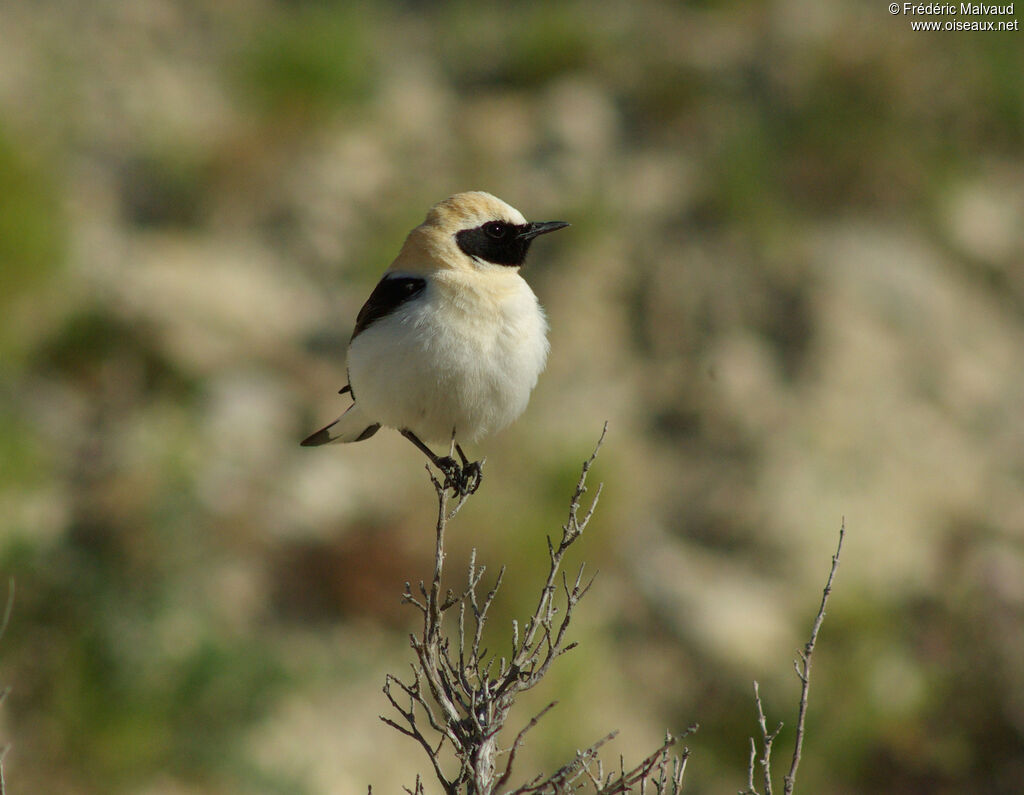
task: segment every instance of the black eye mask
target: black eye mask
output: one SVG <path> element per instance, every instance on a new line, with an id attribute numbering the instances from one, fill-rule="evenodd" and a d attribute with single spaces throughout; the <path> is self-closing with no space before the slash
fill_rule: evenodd
<path id="1" fill-rule="evenodd" d="M 523 224 L 515 224 L 497 220 L 488 222 L 477 227 L 459 231 L 455 236 L 457 244 L 465 254 L 495 264 L 507 266 L 520 266 L 524 263 L 530 244 L 536 236 L 569 226 L 564 222 L 538 222 Z"/>

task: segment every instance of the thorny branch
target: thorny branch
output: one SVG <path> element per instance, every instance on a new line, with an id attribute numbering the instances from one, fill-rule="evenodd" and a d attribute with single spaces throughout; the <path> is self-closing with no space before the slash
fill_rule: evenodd
<path id="1" fill-rule="evenodd" d="M 819 633 L 824 620 L 834 578 L 839 565 L 843 542 L 845 537 L 845 519 L 841 523 L 836 550 L 832 557 L 831 567 L 823 592 L 819 608 L 813 623 L 809 639 L 794 661 L 794 667 L 801 684 L 801 691 L 798 708 L 794 748 L 789 769 L 783 780 L 783 795 L 791 795 L 794 789 L 797 770 L 801 759 L 808 701 L 812 657 Z M 772 745 L 783 727 L 781 721 L 773 731 L 769 732 L 759 692 L 759 684 L 755 681 L 753 686 L 762 746 L 761 756 L 758 760 L 755 740 L 751 738 L 747 787 L 739 795 L 761 795 L 754 785 L 755 765 L 759 765 L 763 775 L 764 795 L 772 795 L 771 764 Z"/>
<path id="2" fill-rule="evenodd" d="M 576 646 L 565 639 L 575 609 L 594 581 L 585 578 L 582 564 L 573 577 L 562 571 L 565 554 L 584 532 L 600 499 L 601 486 L 581 516 L 581 501 L 587 490 L 586 479 L 608 431 L 606 423 L 592 455 L 584 462 L 557 542 L 548 536 L 548 572 L 533 613 L 524 624 L 514 621 L 509 656 L 490 654 L 482 644 L 484 627 L 506 570 L 501 569 L 487 594 L 479 592 L 486 567 L 477 565 L 475 550 L 471 553 L 465 589 L 458 593 L 442 589 L 445 529 L 468 497 L 430 475 L 438 497 L 434 570 L 430 583 L 406 584 L 403 599 L 421 612 L 422 631 L 409 637 L 415 656 L 409 679 L 387 676 L 383 691 L 399 719 L 381 716 L 382 721 L 417 742 L 429 757 L 438 781 L 447 794 L 488 795 L 507 786 L 527 734 L 556 703 L 548 704 L 519 731 L 509 748 L 499 748 L 498 736 L 518 695 L 538 684 L 555 659 Z M 667 750 L 681 739 L 668 734 L 660 748 L 634 768 L 605 775 L 596 751 L 614 736 L 614 732 L 578 753 L 573 760 L 548 777 L 540 775 L 510 791 L 508 795 L 558 795 L 589 785 L 596 795 L 627 793 L 639 784 L 641 793 L 667 795 L 679 792 L 688 751 L 684 748 L 679 756 L 671 759 Z M 454 609 L 452 627 L 445 632 L 444 615 Z M 424 792 L 419 778 L 411 794 Z"/>

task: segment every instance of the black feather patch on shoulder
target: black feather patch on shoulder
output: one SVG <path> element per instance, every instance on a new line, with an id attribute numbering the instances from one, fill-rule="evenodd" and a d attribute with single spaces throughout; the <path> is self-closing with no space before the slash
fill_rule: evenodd
<path id="1" fill-rule="evenodd" d="M 371 437 L 380 429 L 381 425 L 380 423 L 374 423 L 366 428 L 356 439 L 357 442 L 365 440 Z"/>
<path id="2" fill-rule="evenodd" d="M 328 430 L 328 426 L 317 431 L 300 442 L 300 445 L 308 447 L 313 446 L 318 446 L 330 442 L 331 438 Z"/>
<path id="3" fill-rule="evenodd" d="M 352 340 L 376 321 L 392 313 L 402 305 L 422 292 L 426 285 L 425 279 L 411 276 L 390 276 L 382 279 L 375 288 L 358 314 L 354 331 L 352 335 Z"/>

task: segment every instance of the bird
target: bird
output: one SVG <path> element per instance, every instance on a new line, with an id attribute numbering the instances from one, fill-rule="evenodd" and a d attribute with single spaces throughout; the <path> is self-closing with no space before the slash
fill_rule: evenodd
<path id="1" fill-rule="evenodd" d="M 461 446 L 505 428 L 523 413 L 549 353 L 547 318 L 537 298 L 520 273 L 534 238 L 570 226 L 564 221 L 530 222 L 515 208 L 484 190 L 454 194 L 431 207 L 423 223 L 413 229 L 358 314 L 347 351 L 347 384 L 339 391 L 353 401 L 339 417 L 301 442 L 303 446 L 365 441 L 383 427 L 395 429 L 414 444 L 445 477 L 444 486 L 464 496 L 477 490 L 483 477 L 479 461 L 469 461 Z M 435 454 L 428 445 L 442 442 L 461 459 Z"/>

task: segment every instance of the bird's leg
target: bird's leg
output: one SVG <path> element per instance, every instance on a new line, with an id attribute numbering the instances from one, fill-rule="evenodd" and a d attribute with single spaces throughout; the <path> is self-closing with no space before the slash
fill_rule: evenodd
<path id="1" fill-rule="evenodd" d="M 427 446 L 411 431 L 407 429 L 401 429 L 401 434 L 415 445 L 420 451 L 424 453 L 433 464 L 441 471 L 445 474 L 446 478 L 451 479 L 461 469 L 452 456 L 439 457 Z"/>
<path id="2" fill-rule="evenodd" d="M 461 496 L 466 496 L 475 492 L 479 485 L 480 478 L 479 471 L 479 465 L 469 464 L 468 467 L 459 465 L 452 456 L 439 457 L 432 451 L 411 431 L 407 429 L 401 429 L 401 434 L 415 445 L 445 476 L 445 488 L 451 488 Z M 463 459 L 464 464 L 468 464 L 460 449 L 460 455 Z"/>

